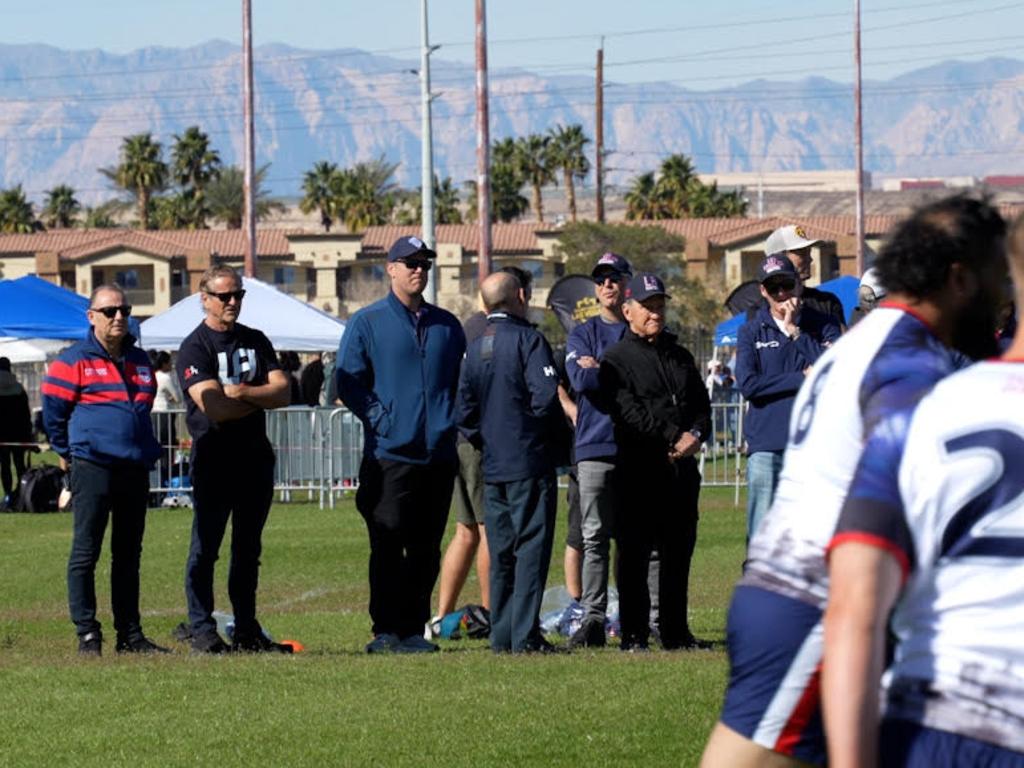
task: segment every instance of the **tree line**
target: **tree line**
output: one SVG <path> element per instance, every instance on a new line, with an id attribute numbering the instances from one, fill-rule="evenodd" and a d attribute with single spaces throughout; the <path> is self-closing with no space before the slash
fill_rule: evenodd
<path id="1" fill-rule="evenodd" d="M 196 125 L 173 137 L 169 161 L 164 160 L 164 147 L 147 132 L 123 138 L 117 165 L 97 169 L 122 195 L 94 207 L 82 207 L 73 188 L 63 183 L 47 191 L 39 217 L 20 185 L 0 191 L 0 232 L 27 232 L 76 226 L 95 228 L 116 226 L 115 217 L 133 209 L 134 225 L 142 229 L 203 229 L 217 221 L 230 228 L 241 228 L 244 208 L 243 173 L 237 166 L 224 166 L 206 134 Z M 560 183 L 564 187 L 570 221 L 577 222 L 576 188 L 593 170 L 585 150 L 590 141 L 579 124 L 555 126 L 548 133 L 498 139 L 491 146 L 490 195 L 492 220 L 513 222 L 531 210 L 539 223 L 545 222 L 543 188 Z M 408 225 L 421 223 L 420 189 L 401 189 L 393 178 L 398 166 L 382 157 L 345 168 L 326 160 L 317 161 L 302 177 L 300 211 L 317 214 L 325 232 L 341 222 L 351 233 L 390 223 Z M 702 184 L 689 157 L 673 153 L 662 162 L 658 171 L 640 174 L 631 181 L 625 197 L 628 220 L 746 215 L 747 203 L 740 191 L 720 192 L 715 185 Z M 451 178 L 433 179 L 435 223 L 456 224 L 477 219 L 477 182 L 464 181 L 465 201 Z M 270 197 L 263 188 L 269 164 L 255 171 L 256 216 L 258 220 L 286 207 Z"/>

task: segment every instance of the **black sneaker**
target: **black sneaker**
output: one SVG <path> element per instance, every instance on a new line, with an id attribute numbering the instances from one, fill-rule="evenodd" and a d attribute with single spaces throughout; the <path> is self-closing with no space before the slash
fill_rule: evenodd
<path id="1" fill-rule="evenodd" d="M 102 633 L 98 630 L 79 636 L 78 654 L 82 656 L 92 656 L 99 657 L 102 653 Z"/>
<path id="2" fill-rule="evenodd" d="M 143 635 L 140 634 L 126 638 L 118 638 L 115 650 L 119 653 L 152 654 L 167 654 L 171 652 L 168 648 L 157 645 Z"/>
<path id="3" fill-rule="evenodd" d="M 563 652 L 559 648 L 548 641 L 542 636 L 537 636 L 524 648 L 523 653 L 530 654 L 554 654 Z"/>
<path id="4" fill-rule="evenodd" d="M 598 619 L 590 619 L 583 622 L 579 628 L 572 636 L 568 642 L 568 648 L 572 650 L 580 648 L 598 648 L 605 647 L 607 643 L 603 621 Z"/>
<path id="5" fill-rule="evenodd" d="M 171 633 L 173 639 L 179 642 L 187 642 L 191 640 L 192 636 L 192 632 L 191 627 L 188 622 L 183 621 L 178 624 Z"/>
<path id="6" fill-rule="evenodd" d="M 650 650 L 648 640 L 637 638 L 629 638 L 623 637 L 620 646 L 620 651 L 631 653 L 648 653 Z"/>
<path id="7" fill-rule="evenodd" d="M 193 652 L 207 654 L 223 654 L 231 652 L 231 648 L 219 635 L 216 631 L 211 630 L 200 635 L 192 636 L 191 641 L 191 648 Z"/>
<path id="8" fill-rule="evenodd" d="M 240 633 L 236 628 L 231 647 L 232 652 L 265 653 L 272 653 L 293 654 L 292 646 L 273 642 L 263 632 L 262 628 L 257 624 L 253 632 Z"/>
<path id="9" fill-rule="evenodd" d="M 687 632 L 682 639 L 682 641 L 678 647 L 685 650 L 704 650 L 711 649 L 715 646 L 713 642 L 696 638 L 692 633 Z"/>

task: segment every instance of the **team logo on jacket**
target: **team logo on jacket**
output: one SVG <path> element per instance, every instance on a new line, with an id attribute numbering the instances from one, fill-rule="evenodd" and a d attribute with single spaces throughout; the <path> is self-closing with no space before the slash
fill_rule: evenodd
<path id="1" fill-rule="evenodd" d="M 778 348 L 781 344 L 776 340 L 770 340 L 772 341 L 763 342 L 759 341 L 755 342 L 755 349 L 770 348 Z"/>
<path id="2" fill-rule="evenodd" d="M 544 375 L 547 377 L 553 377 L 557 374 L 554 366 L 544 366 L 543 369 Z"/>
<path id="3" fill-rule="evenodd" d="M 200 372 L 197 367 L 193 365 L 194 366 L 190 366 L 184 370 L 184 378 L 187 380 L 191 378 L 192 376 L 196 375 Z"/>
<path id="4" fill-rule="evenodd" d="M 151 369 L 146 366 L 141 366 L 137 368 L 137 373 L 139 381 L 144 384 L 148 384 L 152 382 L 152 376 Z"/>

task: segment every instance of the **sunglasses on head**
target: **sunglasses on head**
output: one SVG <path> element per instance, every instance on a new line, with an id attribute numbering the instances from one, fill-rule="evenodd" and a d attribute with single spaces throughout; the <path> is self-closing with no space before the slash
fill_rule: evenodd
<path id="1" fill-rule="evenodd" d="M 621 282 L 624 278 L 623 274 L 616 272 L 607 272 L 593 277 L 593 280 L 596 285 L 600 286 L 604 285 L 606 281 L 610 280 L 616 283 Z"/>
<path id="2" fill-rule="evenodd" d="M 98 312 L 108 319 L 114 319 L 117 313 L 120 313 L 122 317 L 126 318 L 131 315 L 132 307 L 131 305 L 117 305 L 119 306 L 95 307 L 91 307 L 89 311 Z"/>
<path id="3" fill-rule="evenodd" d="M 224 292 L 205 291 L 209 295 L 215 297 L 225 304 L 229 303 L 230 299 L 234 299 L 241 301 L 244 297 L 246 293 L 246 289 L 237 289 L 239 290 Z"/>
<path id="4" fill-rule="evenodd" d="M 764 283 L 764 286 L 767 292 L 771 293 L 775 293 L 781 290 L 790 291 L 794 290 L 796 286 L 796 280 L 792 278 L 779 278 Z"/>
<path id="5" fill-rule="evenodd" d="M 424 259 L 419 259 L 409 258 L 407 259 L 399 259 L 398 261 L 411 271 L 415 271 L 417 269 L 422 269 L 425 271 L 429 271 L 432 265 L 430 260 Z"/>

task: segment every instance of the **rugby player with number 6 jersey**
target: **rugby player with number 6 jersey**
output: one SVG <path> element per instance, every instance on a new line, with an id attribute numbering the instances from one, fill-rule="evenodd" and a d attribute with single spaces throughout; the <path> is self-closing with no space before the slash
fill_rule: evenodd
<path id="1" fill-rule="evenodd" d="M 956 348 L 976 359 L 988 353 L 994 341 L 995 320 L 1005 283 L 1005 222 L 989 203 L 966 196 L 956 196 L 924 206 L 897 227 L 874 264 L 889 295 L 882 304 L 819 358 L 794 403 L 782 473 L 774 502 L 750 544 L 745 571 L 733 595 L 727 625 L 730 677 L 720 721 L 714 730 L 702 760 L 704 768 L 825 763 L 825 742 L 821 718 L 819 677 L 823 643 L 822 616 L 830 588 L 825 555 L 867 436 L 882 418 L 913 403 L 958 366 Z"/>
<path id="2" fill-rule="evenodd" d="M 1024 499 L 1024 333 L 1018 328 L 1014 341 L 1001 359 L 982 362 L 943 381 L 915 407 L 898 410 L 876 426 L 866 446 L 828 550 L 832 589 L 825 620 L 824 701 L 831 766 L 1024 766 Z M 1024 299 L 1024 216 L 1010 230 L 1010 255 L 1018 307 Z M 888 616 L 895 606 L 890 625 L 896 637 L 894 660 L 885 675 L 879 734 L 879 681 L 882 674 Z"/>

